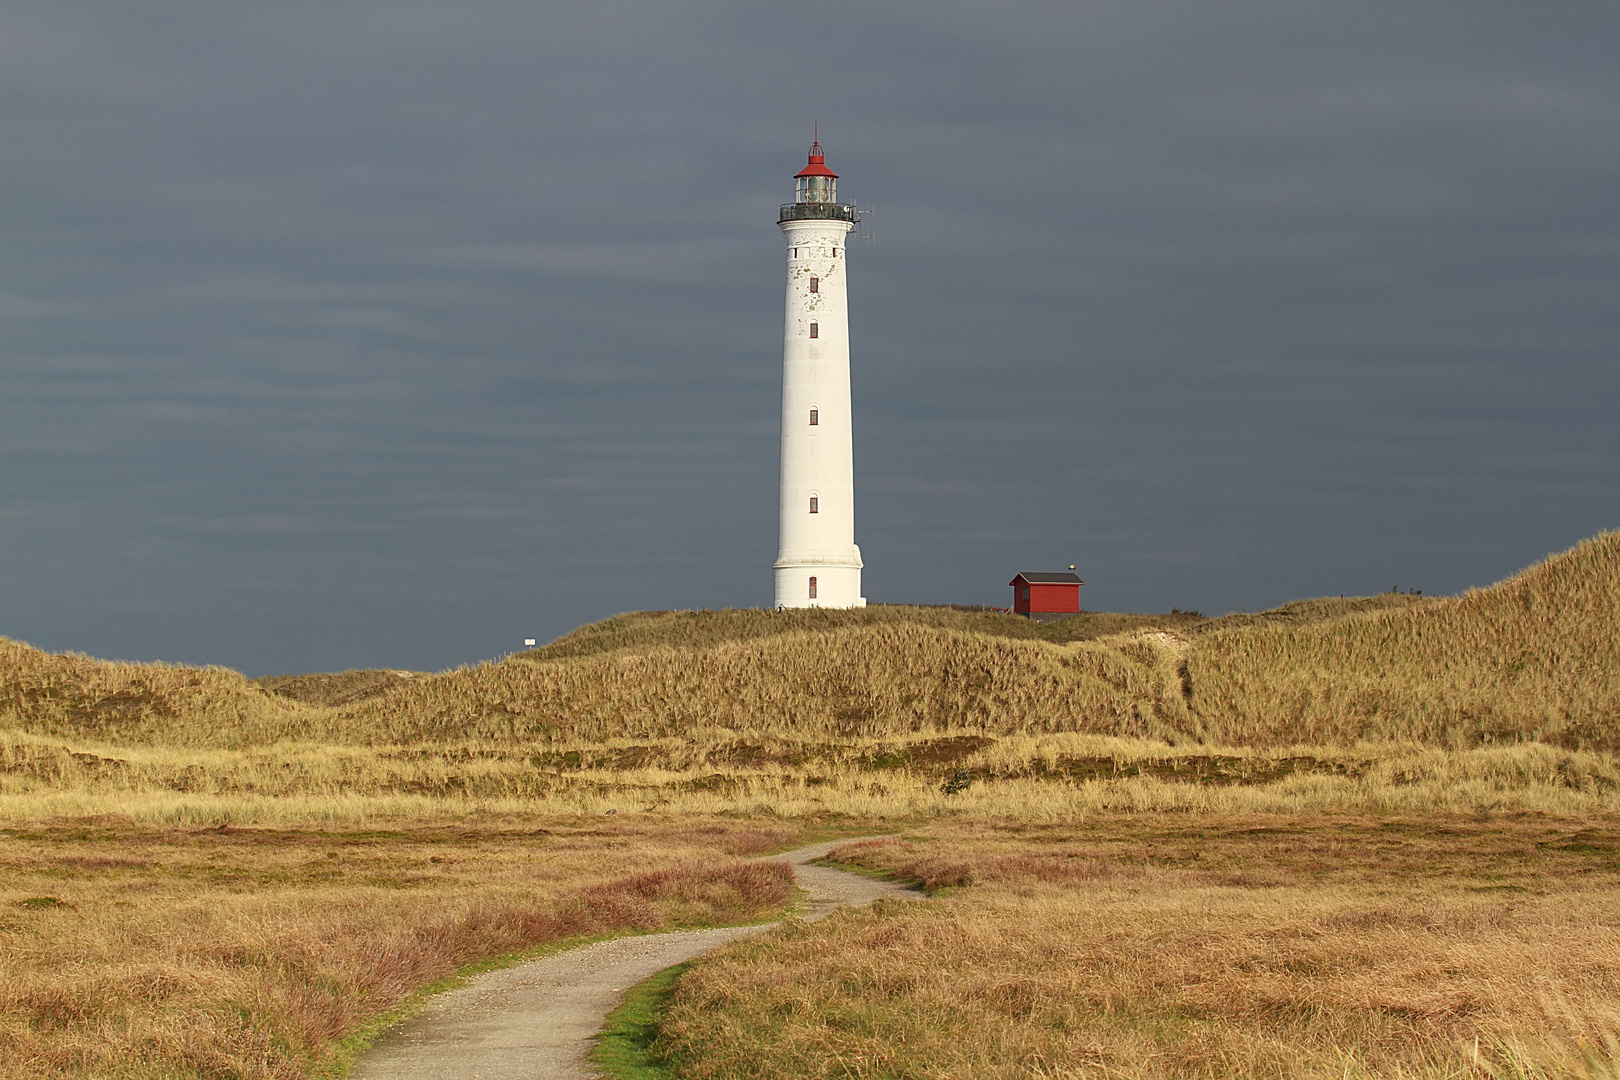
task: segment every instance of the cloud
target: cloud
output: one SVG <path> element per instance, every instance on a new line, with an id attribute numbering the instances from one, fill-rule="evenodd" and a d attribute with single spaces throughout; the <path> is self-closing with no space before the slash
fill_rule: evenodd
<path id="1" fill-rule="evenodd" d="M 0 511 L 8 570 L 0 576 L 0 631 L 53 648 L 226 663 L 254 672 L 460 664 L 622 609 L 768 603 L 774 529 L 782 258 L 774 219 L 817 119 L 844 193 L 876 208 L 877 241 L 851 252 L 859 530 L 873 600 L 996 602 L 1012 569 L 1080 563 L 1098 607 L 1226 609 L 1410 583 L 1433 593 L 1482 583 L 1615 522 L 1620 268 L 1620 79 L 1612 69 L 1620 16 L 1601 7 L 1542 15 L 1464 5 L 824 5 L 808 37 L 802 11 L 737 4 L 281 4 L 232 9 L 156 0 L 142 5 L 17 5 L 0 44 L 0 103 L 8 128 L 7 267 L 0 281 Z"/>

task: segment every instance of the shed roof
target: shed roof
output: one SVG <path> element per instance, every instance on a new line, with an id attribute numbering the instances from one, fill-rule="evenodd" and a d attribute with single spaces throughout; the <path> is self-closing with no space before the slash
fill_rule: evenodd
<path id="1" fill-rule="evenodd" d="M 1084 585 L 1083 580 L 1077 575 L 1071 572 L 1019 572 L 1008 585 L 1017 585 L 1021 579 L 1025 584 L 1063 584 Z"/>

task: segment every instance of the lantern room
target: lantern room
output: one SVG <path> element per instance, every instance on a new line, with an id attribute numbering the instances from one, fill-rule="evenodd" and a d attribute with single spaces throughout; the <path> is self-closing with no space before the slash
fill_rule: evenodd
<path id="1" fill-rule="evenodd" d="M 836 203 L 836 188 L 837 174 L 826 167 L 824 154 L 818 140 L 813 142 L 809 153 L 807 166 L 796 175 L 796 203 L 814 202 Z"/>

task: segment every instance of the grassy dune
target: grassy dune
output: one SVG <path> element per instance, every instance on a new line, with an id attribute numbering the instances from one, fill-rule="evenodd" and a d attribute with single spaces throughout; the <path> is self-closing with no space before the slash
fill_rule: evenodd
<path id="1" fill-rule="evenodd" d="M 1190 733 L 1179 670 L 1187 634 L 1223 623 L 1181 613 L 1164 616 L 1089 615 L 1044 627 L 1003 613 L 879 606 L 861 611 L 723 611 L 624 616 L 579 631 L 544 649 L 401 687 L 334 715 L 310 720 L 309 736 L 333 741 L 365 734 L 373 741 L 592 741 L 681 737 L 725 732 L 741 737 L 804 740 L 986 734 L 1079 732 L 1128 738 L 1184 739 Z M 1308 616 L 1295 604 L 1271 616 L 1292 626 L 1329 618 L 1318 601 Z M 1406 607 L 1413 599 L 1394 595 L 1335 607 Z"/>
<path id="2" fill-rule="evenodd" d="M 856 814 L 928 807 L 957 772 L 971 785 L 1063 781 L 1064 800 L 1088 785 L 1267 787 L 1295 802 L 1309 788 L 1332 804 L 1395 798 L 1395 789 L 1488 774 L 1597 798 L 1612 794 L 1620 710 L 1620 533 L 1595 538 L 1493 587 L 1442 600 L 1403 595 L 1301 602 L 1256 615 L 1089 616 L 1043 627 L 996 611 L 891 607 L 852 611 L 652 613 L 608 619 L 525 654 L 437 675 L 384 671 L 248 680 L 224 669 L 102 662 L 0 640 L 0 808 L 20 797 L 117 796 L 291 797 L 547 801 L 713 811 L 729 805 L 833 808 Z M 1424 747 L 1464 754 L 1442 768 Z"/>
<path id="3" fill-rule="evenodd" d="M 245 745 L 279 738 L 301 711 L 297 703 L 259 688 L 235 671 L 216 667 L 203 668 L 97 660 L 78 654 L 49 654 L 20 642 L 0 637 L 0 715 L 18 727 L 35 733 L 141 744 L 161 744 L 187 740 L 194 731 L 214 727 L 214 740 L 226 745 Z"/>
<path id="4" fill-rule="evenodd" d="M 1613 751 L 1620 746 L 1620 533 L 1607 533 L 1496 585 L 1457 597 L 1303 626 L 1267 625 L 1214 632 L 1200 639 L 1187 656 L 1190 734 L 1213 742 L 1346 744 L 1360 740 L 1406 740 L 1458 747 L 1524 740 Z"/>
<path id="5" fill-rule="evenodd" d="M 996 611 L 891 607 L 852 611 L 649 613 L 604 620 L 532 652 L 437 675 L 376 670 L 248 681 L 228 670 L 96 661 L 0 640 L 0 817 L 120 813 L 155 821 L 290 822 L 436 814 L 606 811 L 841 813 L 867 818 L 938 812 L 1008 814 L 1037 820 L 1112 808 L 1298 812 L 1309 808 L 1538 810 L 1578 814 L 1620 808 L 1620 774 L 1615 767 L 1620 534 L 1604 534 L 1493 587 L 1442 600 L 1402 595 L 1297 602 L 1269 612 L 1224 617 L 1091 615 L 1045 627 Z"/>
<path id="6" fill-rule="evenodd" d="M 1620 730 L 1620 533 L 1593 539 L 1489 589 L 1441 600 L 1405 596 L 1305 602 L 1255 616 L 1089 617 L 1044 627 L 997 612 L 895 607 L 854 611 L 718 611 L 622 616 L 582 629 L 541 650 L 430 677 L 368 672 L 251 683 L 226 670 L 111 663 L 45 654 L 11 641 L 0 644 L 0 712 L 25 733 L 120 743 L 242 748 L 290 740 L 336 745 L 447 743 L 538 744 L 686 738 L 722 732 L 751 739 L 809 740 L 1069 733 L 1238 747 L 1404 741 L 1459 748 L 1532 739 L 1566 747 L 1613 750 Z"/>

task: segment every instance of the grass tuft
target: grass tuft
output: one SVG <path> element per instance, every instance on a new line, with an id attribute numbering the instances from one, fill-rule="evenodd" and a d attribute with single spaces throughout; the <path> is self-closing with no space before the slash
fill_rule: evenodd
<path id="1" fill-rule="evenodd" d="M 677 981 L 690 965 L 681 964 L 666 969 L 627 991 L 620 1006 L 607 1017 L 597 1042 L 588 1059 L 613 1080 L 667 1080 L 673 1075 L 670 1061 L 656 1044 L 661 1030 L 661 1018 L 674 994 Z"/>

